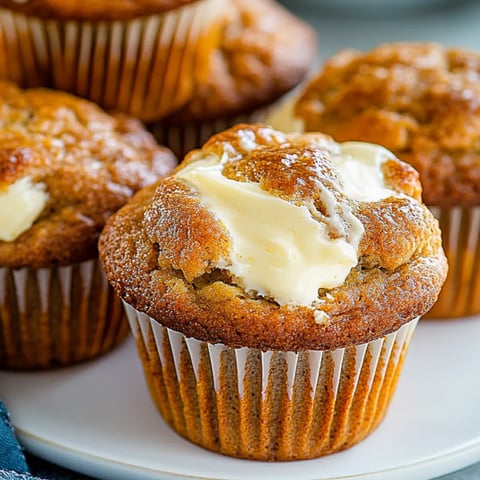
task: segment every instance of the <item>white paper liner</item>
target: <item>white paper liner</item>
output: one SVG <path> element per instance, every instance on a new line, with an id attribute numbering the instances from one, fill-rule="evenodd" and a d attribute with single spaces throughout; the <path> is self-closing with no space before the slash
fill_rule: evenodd
<path id="1" fill-rule="evenodd" d="M 43 369 L 72 364 L 97 356 L 111 349 L 122 341 L 128 335 L 128 326 L 120 300 L 116 297 L 108 283 L 98 259 L 94 259 L 72 266 L 36 269 L 24 268 L 20 269 L 0 268 L 0 368 L 9 369 Z"/>
<path id="2" fill-rule="evenodd" d="M 208 72 L 208 56 L 215 45 L 225 0 L 201 0 L 160 14 L 128 20 L 104 21 L 67 21 L 51 19 L 45 20 L 0 8 L 0 78 L 11 80 L 24 87 L 43 86 L 66 91 L 91 100 L 109 110 L 118 110 L 135 116 L 143 120 L 155 120 L 178 108 L 189 99 L 197 82 L 204 79 Z"/>
<path id="3" fill-rule="evenodd" d="M 186 154 L 192 150 L 200 147 L 213 135 L 241 123 L 264 123 L 271 109 L 271 105 L 267 107 L 257 109 L 251 112 L 229 117 L 218 118 L 213 120 L 201 122 L 186 122 L 183 124 L 172 124 L 168 121 L 162 122 L 162 121 L 147 125 L 149 129 L 155 137 L 159 144 L 164 145 L 171 149 L 178 158 L 182 160 Z"/>
<path id="4" fill-rule="evenodd" d="M 412 320 L 393 333 L 365 344 L 330 351 L 278 352 L 244 348 L 230 348 L 220 344 L 215 345 L 190 338 L 163 326 L 155 320 L 125 304 L 131 329 L 136 339 L 152 398 L 165 419 L 178 433 L 195 443 L 212 450 L 233 456 L 263 460 L 287 460 L 313 458 L 347 448 L 361 440 L 375 428 L 383 417 L 394 391 L 407 349 L 418 320 Z"/>
<path id="5" fill-rule="evenodd" d="M 446 281 L 440 293 L 438 300 L 431 310 L 424 316 L 428 318 L 442 318 L 461 317 L 480 313 L 480 206 L 470 207 L 429 207 L 439 221 L 442 237 L 442 242 L 449 264 L 449 270 Z"/>

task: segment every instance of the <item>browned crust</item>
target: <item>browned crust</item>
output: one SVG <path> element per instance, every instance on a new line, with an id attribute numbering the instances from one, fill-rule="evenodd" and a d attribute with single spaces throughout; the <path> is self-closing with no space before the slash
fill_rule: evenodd
<path id="1" fill-rule="evenodd" d="M 222 116 L 228 116 L 247 112 L 269 104 L 300 83 L 314 61 L 316 53 L 316 37 L 314 31 L 305 23 L 271 0 L 233 0 L 221 36 L 221 45 L 211 54 L 210 65 L 210 72 L 206 82 L 197 87 L 193 96 L 184 107 L 161 122 L 179 123 L 195 120 L 206 120 Z"/>
<path id="2" fill-rule="evenodd" d="M 98 236 L 109 215 L 127 202 L 134 192 L 170 172 L 175 164 L 175 159 L 169 150 L 159 146 L 138 121 L 123 116 L 111 117 L 91 103 L 63 93 L 40 89 L 21 90 L 4 81 L 0 85 L 0 191 L 26 175 L 35 183 L 43 183 L 49 196 L 47 204 L 33 226 L 14 241 L 0 241 L 0 266 L 37 268 L 76 263 L 96 256 Z"/>
<path id="3" fill-rule="evenodd" d="M 393 173 L 386 176 L 391 188 L 399 192 L 412 192 L 413 196 L 392 197 L 377 203 L 352 203 L 352 207 L 364 225 L 366 232 L 361 242 L 359 263 L 340 287 L 320 292 L 314 308 L 328 314 L 330 321 L 324 324 L 315 324 L 313 307 L 280 306 L 273 300 L 259 297 L 239 287 L 227 273 L 214 267 L 216 260 L 228 256 L 230 240 L 223 226 L 201 202 L 195 193 L 174 177 L 169 177 L 137 194 L 132 201 L 109 220 L 99 242 L 100 255 L 108 278 L 119 296 L 132 305 L 169 327 L 201 340 L 237 347 L 246 346 L 255 348 L 281 350 L 327 349 L 365 342 L 383 336 L 428 310 L 435 301 L 446 274 L 446 261 L 442 250 L 438 225 L 429 210 L 419 201 L 420 189 L 418 178 L 413 169 L 392 157 L 383 168 Z M 268 127 L 241 125 L 213 137 L 203 148 L 203 153 L 227 154 L 231 163 L 241 174 L 240 181 L 250 181 L 254 174 L 264 189 L 293 202 L 313 201 L 318 209 L 318 219 L 322 221 L 322 205 L 315 188 L 300 190 L 291 187 L 299 178 L 306 180 L 313 176 L 335 195 L 340 195 L 328 159 L 334 146 L 331 140 L 319 134 L 282 136 Z M 282 168 L 282 153 L 295 147 L 300 158 L 293 172 Z M 257 146 L 250 153 L 244 149 L 241 139 L 246 130 L 251 132 Z M 331 235 L 346 235 L 340 231 Z M 194 153 L 186 161 L 193 161 Z"/>
<path id="4" fill-rule="evenodd" d="M 0 7 L 2 7 L 31 16 L 47 19 L 78 20 L 90 20 L 94 21 L 107 20 L 122 20 L 145 16 L 181 7 L 181 6 L 201 0 L 27 0 L 21 3 L 14 0 L 0 0 Z"/>
<path id="5" fill-rule="evenodd" d="M 296 114 L 305 120 L 306 130 L 327 132 L 339 141 L 362 140 L 383 144 L 403 160 L 411 164 L 419 171 L 424 190 L 425 203 L 429 205 L 449 206 L 460 205 L 467 206 L 480 204 L 480 156 L 478 149 L 480 138 L 480 55 L 474 52 L 427 43 L 396 43 L 381 45 L 370 52 L 344 51 L 331 58 L 318 75 L 305 90 L 296 107 Z"/>

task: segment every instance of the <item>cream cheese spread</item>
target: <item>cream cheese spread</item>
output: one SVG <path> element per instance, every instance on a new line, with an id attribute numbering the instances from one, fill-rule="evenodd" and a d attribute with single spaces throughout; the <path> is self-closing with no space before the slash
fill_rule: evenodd
<path id="1" fill-rule="evenodd" d="M 339 144 L 340 151 L 339 154 L 333 157 L 332 162 L 340 174 L 343 182 L 343 191 L 344 195 L 351 199 L 364 202 L 377 201 L 398 194 L 385 186 L 384 178 L 381 167 L 384 162 L 394 155 L 383 147 L 378 145 L 364 142 L 345 142 Z"/>
<path id="2" fill-rule="evenodd" d="M 43 210 L 48 199 L 48 195 L 45 190 L 45 185 L 41 183 L 33 183 L 30 177 L 25 177 L 18 180 L 4 189 L 0 190 L 0 240 L 5 241 L 13 241 L 31 227 Z"/>
<path id="3" fill-rule="evenodd" d="M 319 288 L 330 289 L 341 285 L 351 270 L 358 262 L 358 248 L 363 232 L 363 225 L 353 214 L 346 201 L 338 209 L 338 199 L 327 189 L 319 185 L 321 197 L 329 213 L 331 223 L 339 223 L 338 210 L 342 212 L 343 221 L 348 223 L 348 234 L 343 238 L 329 238 L 326 224 L 316 220 L 312 214 L 312 206 L 304 205 L 298 206 L 264 191 L 257 183 L 236 181 L 221 175 L 225 160 L 212 154 L 196 159 L 177 172 L 176 176 L 195 188 L 198 192 L 202 202 L 226 227 L 231 237 L 232 248 L 229 259 L 217 267 L 227 269 L 234 277 L 236 282 L 245 289 L 273 299 L 281 305 L 295 304 L 309 306 L 317 299 Z M 332 163 L 337 168 L 340 179 L 339 186 L 345 197 L 360 201 L 374 201 L 398 194 L 385 186 L 381 165 L 391 154 L 385 148 L 360 142 L 349 142 L 339 145 L 338 153 L 332 157 Z"/>

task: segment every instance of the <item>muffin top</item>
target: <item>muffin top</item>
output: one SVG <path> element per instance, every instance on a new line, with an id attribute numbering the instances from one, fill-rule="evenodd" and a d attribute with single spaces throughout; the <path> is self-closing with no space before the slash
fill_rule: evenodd
<path id="1" fill-rule="evenodd" d="M 319 75 L 308 85 L 296 106 L 296 113 L 304 122 L 308 131 L 320 130 L 333 136 L 337 141 L 360 140 L 382 144 L 419 171 L 426 204 L 442 206 L 462 205 L 467 206 L 480 204 L 480 155 L 477 148 L 480 138 L 480 55 L 474 52 L 427 43 L 396 43 L 382 45 L 367 53 L 349 50 L 341 52 L 327 61 Z"/>
<path id="2" fill-rule="evenodd" d="M 245 346 L 264 349 L 293 350 L 335 348 L 381 337 L 428 310 L 435 300 L 446 275 L 446 264 L 436 220 L 420 200 L 421 188 L 416 171 L 382 147 L 356 142 L 340 144 L 321 134 L 284 134 L 262 125 L 240 125 L 212 137 L 200 150 L 191 152 L 173 174 L 138 193 L 129 203 L 110 218 L 100 238 L 99 251 L 108 278 L 119 296 L 134 307 L 173 329 L 201 340 L 237 347 Z"/>
<path id="3" fill-rule="evenodd" d="M 198 0 L 0 0 L 0 7 L 4 7 L 28 15 L 48 19 L 79 20 L 114 20 L 129 19 L 153 14 L 177 8 Z"/>
<path id="4" fill-rule="evenodd" d="M 291 89 L 302 80 L 314 61 L 316 53 L 316 37 L 314 32 L 309 26 L 272 0 L 231 0 L 221 35 L 220 46 L 211 54 L 209 75 L 205 82 L 197 87 L 193 96 L 182 108 L 165 121 L 173 123 L 181 123 L 187 120 L 204 120 L 247 112 L 272 102 Z"/>
<path id="5" fill-rule="evenodd" d="M 9 83 L 0 82 L 0 266 L 41 268 L 76 263 L 96 256 L 98 236 L 108 216 L 124 204 L 138 189 L 152 183 L 172 170 L 176 160 L 169 150 L 159 146 L 137 121 L 123 116 L 113 117 L 105 113 L 93 104 L 64 93 L 40 89 L 21 90 Z"/>

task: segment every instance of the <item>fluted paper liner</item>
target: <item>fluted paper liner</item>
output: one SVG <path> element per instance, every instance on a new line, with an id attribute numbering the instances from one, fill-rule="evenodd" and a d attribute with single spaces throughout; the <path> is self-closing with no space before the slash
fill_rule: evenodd
<path id="1" fill-rule="evenodd" d="M 262 460 L 288 460 L 314 458 L 347 448 L 358 442 L 371 432 L 383 418 L 395 389 L 409 343 L 417 323 L 416 318 L 389 335 L 368 343 L 330 351 L 277 352 L 246 348 L 230 348 L 220 344 L 216 345 L 190 338 L 163 326 L 153 319 L 125 304 L 131 328 L 134 334 L 152 399 L 168 424 L 179 434 L 202 447 L 231 456 Z"/>
<path id="2" fill-rule="evenodd" d="M 446 281 L 440 293 L 438 300 L 431 310 L 424 316 L 428 318 L 440 318 L 461 317 L 480 313 L 480 207 L 429 207 L 439 221 L 442 234 L 442 242 L 449 264 L 449 270 Z"/>
<path id="3" fill-rule="evenodd" d="M 223 117 L 211 120 L 186 122 L 182 124 L 171 123 L 167 120 L 153 123 L 147 126 L 155 137 L 159 144 L 164 145 L 171 149 L 176 156 L 181 160 L 186 154 L 192 150 L 200 147 L 213 135 L 240 123 L 253 123 L 265 121 L 272 107 L 260 108 L 248 113 L 241 114 L 234 116 Z"/>
<path id="4" fill-rule="evenodd" d="M 69 365 L 95 357 L 110 350 L 127 337 L 129 330 L 122 305 L 108 284 L 99 261 L 95 259 L 72 266 L 44 269 L 20 269 L 0 268 L 0 368 L 9 369 L 45 369 L 61 366 Z"/>
<path id="5" fill-rule="evenodd" d="M 0 78 L 11 80 L 24 87 L 43 86 L 66 91 L 91 100 L 108 110 L 116 110 L 133 115 L 143 120 L 156 120 L 178 108 L 189 99 L 197 82 L 203 80 L 207 74 L 209 65 L 208 58 L 217 41 L 225 0 L 200 0 L 188 5 L 159 14 L 128 20 L 104 21 L 69 21 L 31 17 L 5 9 L 0 9 Z"/>

